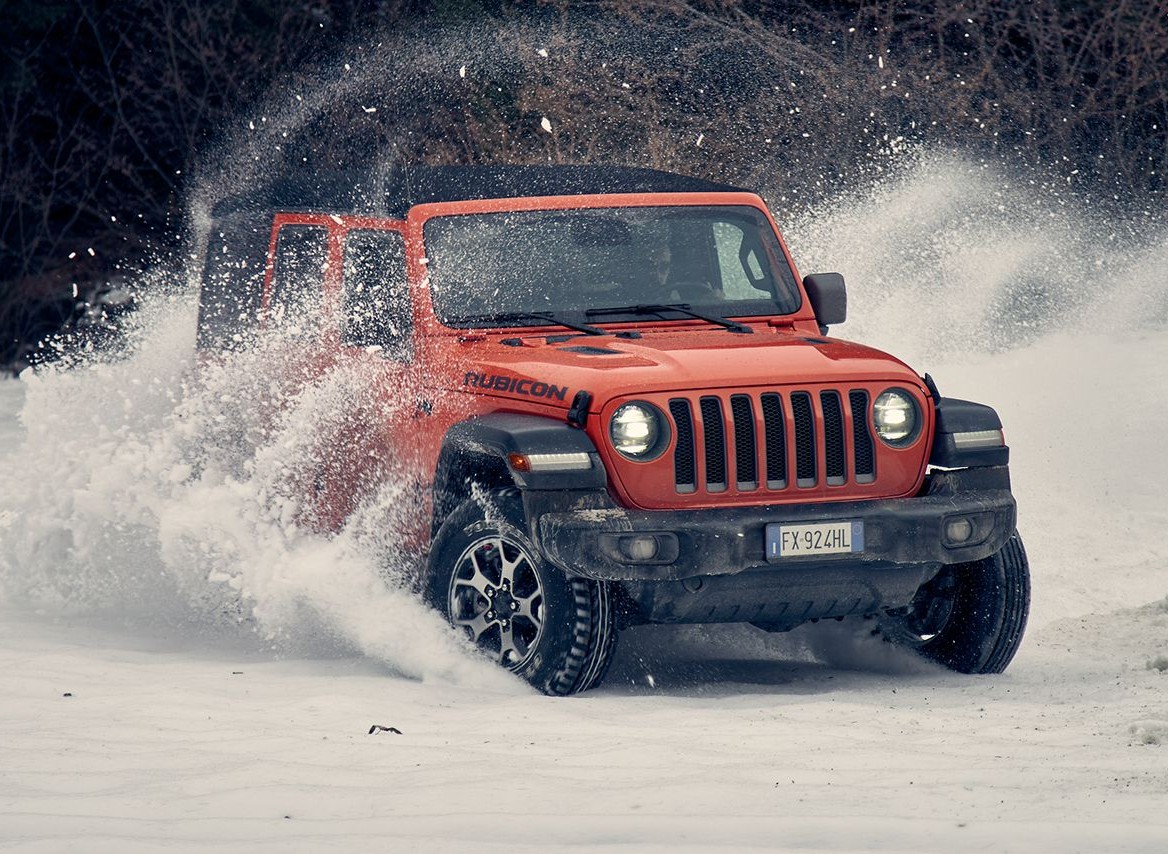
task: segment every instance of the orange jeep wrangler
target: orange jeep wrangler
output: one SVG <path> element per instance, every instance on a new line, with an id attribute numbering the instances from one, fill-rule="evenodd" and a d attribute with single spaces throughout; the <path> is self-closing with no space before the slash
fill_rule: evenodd
<path id="1" fill-rule="evenodd" d="M 844 281 L 836 272 L 800 277 L 767 207 L 756 192 L 649 169 L 582 166 L 415 167 L 375 184 L 344 175 L 281 182 L 223 201 L 215 208 L 201 287 L 198 340 L 201 349 L 233 348 L 264 325 L 293 322 L 308 353 L 322 365 L 364 364 L 379 402 L 360 428 L 332 438 L 334 461 L 308 479 L 320 520 L 337 529 L 368 488 L 368 458 L 387 461 L 379 477 L 397 478 L 421 498 L 400 538 L 426 556 L 417 584 L 428 601 L 488 655 L 545 693 L 568 694 L 593 688 L 606 674 L 619 628 L 645 623 L 746 622 L 773 632 L 828 618 L 868 618 L 884 636 L 958 672 L 1001 672 L 1020 646 L 1029 607 L 1028 563 L 1018 534 L 1001 421 L 990 407 L 941 396 L 932 380 L 882 352 L 827 335 L 847 315 Z"/>

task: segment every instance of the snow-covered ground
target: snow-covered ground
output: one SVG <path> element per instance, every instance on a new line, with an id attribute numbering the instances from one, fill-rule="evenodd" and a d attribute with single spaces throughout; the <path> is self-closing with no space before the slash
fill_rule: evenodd
<path id="1" fill-rule="evenodd" d="M 943 181 L 924 170 L 882 195 L 795 225 L 790 239 L 806 270 L 840 268 L 851 282 L 853 319 L 837 333 L 886 347 L 934 376 L 945 394 L 991 402 L 1003 414 L 1034 583 L 1032 620 L 1021 653 L 1004 676 L 964 677 L 942 672 L 836 623 L 773 636 L 742 627 L 643 629 L 625 633 L 612 674 L 600 690 L 568 700 L 539 697 L 469 656 L 431 613 L 378 577 L 376 556 L 392 545 L 372 519 L 326 541 L 287 525 L 279 472 L 346 381 L 308 401 L 246 464 L 211 456 L 194 477 L 190 457 L 262 389 L 230 373 L 187 389 L 190 311 L 161 307 L 132 360 L 0 384 L 0 846 L 26 851 L 245 850 L 629 850 L 1168 851 L 1168 461 L 1161 426 L 1168 422 L 1168 354 L 1161 240 L 1138 250 L 1108 249 L 1100 261 L 1048 228 L 1023 241 L 1017 223 L 986 224 L 975 234 L 957 235 L 938 224 L 963 219 L 957 197 L 986 198 L 951 174 Z M 1094 270 L 1091 293 L 1057 318 L 1044 311 L 1003 332 L 1001 320 L 1020 305 L 1005 285 L 1061 260 Z"/>

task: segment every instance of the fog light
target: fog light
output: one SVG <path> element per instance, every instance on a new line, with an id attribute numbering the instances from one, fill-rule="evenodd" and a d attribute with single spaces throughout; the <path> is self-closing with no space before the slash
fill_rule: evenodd
<path id="1" fill-rule="evenodd" d="M 598 545 L 605 560 L 625 566 L 638 565 L 665 565 L 675 563 L 679 558 L 681 549 L 678 535 L 673 531 L 642 532 L 604 532 L 599 535 Z"/>
<path id="2" fill-rule="evenodd" d="M 652 535 L 643 535 L 641 536 L 622 536 L 619 541 L 619 547 L 623 555 L 631 561 L 648 561 L 656 559 L 661 548 L 657 537 Z"/>
<path id="3" fill-rule="evenodd" d="M 948 543 L 955 544 L 965 543 L 972 537 L 974 529 L 972 522 L 967 518 L 960 517 L 947 520 L 945 528 L 945 538 Z"/>

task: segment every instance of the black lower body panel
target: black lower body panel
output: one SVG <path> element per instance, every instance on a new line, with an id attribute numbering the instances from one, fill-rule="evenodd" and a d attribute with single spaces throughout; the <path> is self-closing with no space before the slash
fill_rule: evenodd
<path id="1" fill-rule="evenodd" d="M 605 490 L 524 491 L 524 504 L 531 535 L 546 558 L 569 574 L 601 580 L 666 581 L 702 576 L 735 574 L 762 567 L 854 565 L 944 565 L 980 560 L 999 551 L 1016 527 L 1016 504 L 1009 488 L 1008 469 L 992 468 L 931 473 L 921 494 L 907 498 L 672 511 L 630 509 L 617 506 Z M 812 524 L 847 520 L 863 524 L 864 547 L 861 553 L 771 560 L 766 553 L 766 526 L 774 524 Z M 623 544 L 639 535 L 659 535 L 661 549 L 655 557 L 637 561 Z M 946 523 L 958 518 L 971 520 L 972 537 L 961 544 L 946 542 Z"/>
<path id="2" fill-rule="evenodd" d="M 785 630 L 810 620 L 870 614 L 909 605 L 917 589 L 944 566 L 979 561 L 997 552 L 1015 531 L 1016 509 L 1005 466 L 932 472 L 919 495 L 899 499 L 670 511 L 648 511 L 617 507 L 605 490 L 526 490 L 522 496 L 532 538 L 544 556 L 568 574 L 615 583 L 626 592 L 634 618 L 650 622 L 747 622 Z M 775 554 L 767 526 L 803 526 L 847 522 L 859 535 L 855 552 L 800 555 Z M 954 529 L 962 531 L 960 542 L 954 541 Z"/>
<path id="3" fill-rule="evenodd" d="M 632 607 L 630 622 L 669 623 L 748 622 L 773 631 L 785 631 L 812 620 L 869 615 L 908 605 L 918 588 L 940 570 L 940 565 L 801 566 L 793 569 L 766 567 L 729 575 L 702 576 L 678 581 L 630 581 L 620 582 Z"/>

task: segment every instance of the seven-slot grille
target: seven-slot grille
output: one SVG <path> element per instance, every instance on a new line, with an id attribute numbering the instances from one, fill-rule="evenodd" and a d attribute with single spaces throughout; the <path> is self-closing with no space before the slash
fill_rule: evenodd
<path id="1" fill-rule="evenodd" d="M 668 406 L 677 437 L 673 461 L 677 492 L 693 493 L 699 488 L 699 456 L 704 463 L 701 487 L 708 492 L 747 491 L 758 489 L 780 490 L 818 486 L 822 475 L 828 486 L 872 483 L 875 479 L 875 456 L 873 438 L 868 423 L 869 393 L 863 389 L 774 392 L 718 394 L 670 398 Z M 732 437 L 732 448 L 726 437 Z"/>

